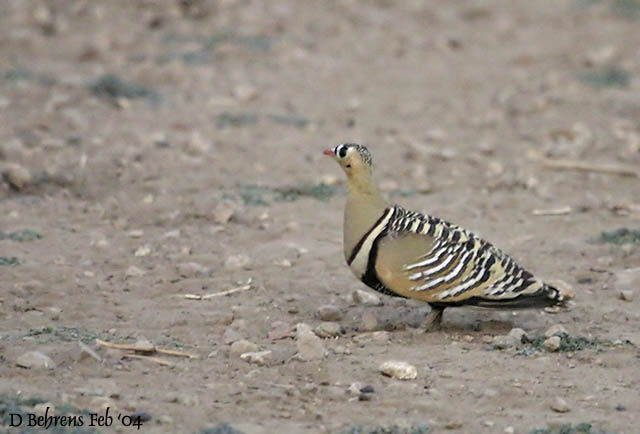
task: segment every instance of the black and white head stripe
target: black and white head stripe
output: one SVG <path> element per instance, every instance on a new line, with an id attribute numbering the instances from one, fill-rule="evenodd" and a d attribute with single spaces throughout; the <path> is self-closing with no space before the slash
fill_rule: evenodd
<path id="1" fill-rule="evenodd" d="M 357 144 L 351 143 L 346 143 L 338 145 L 334 148 L 334 153 L 339 159 L 344 158 L 348 155 L 349 150 L 352 148 L 356 150 L 360 155 L 362 159 L 368 166 L 372 166 L 372 157 L 369 151 L 365 146 Z"/>

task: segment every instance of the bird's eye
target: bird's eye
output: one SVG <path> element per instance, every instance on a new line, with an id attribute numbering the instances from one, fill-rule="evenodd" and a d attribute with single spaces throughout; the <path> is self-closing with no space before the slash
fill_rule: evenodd
<path id="1" fill-rule="evenodd" d="M 338 151 L 338 156 L 341 158 L 345 158 L 347 154 L 347 150 L 346 146 L 342 146 Z"/>

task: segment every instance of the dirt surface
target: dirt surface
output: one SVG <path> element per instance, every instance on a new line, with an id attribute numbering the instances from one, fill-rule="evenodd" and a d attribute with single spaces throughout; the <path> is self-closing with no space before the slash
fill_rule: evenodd
<path id="1" fill-rule="evenodd" d="M 640 190 L 638 177 L 547 167 L 534 157 L 640 168 L 640 5 L 634 0 L 439 2 L 343 1 L 45 1 L 1 0 L 0 5 L 0 156 L 5 179 L 0 188 L 0 383 L 5 424 L 9 400 L 32 414 L 38 402 L 51 402 L 58 411 L 105 411 L 151 417 L 139 432 L 231 432 L 231 428 L 248 433 L 386 432 L 542 433 L 568 425 L 584 432 L 638 433 L 640 373 L 640 278 L 622 270 L 639 267 Z M 381 296 L 381 307 L 354 302 L 352 291 L 365 288 L 350 273 L 342 256 L 343 175 L 321 150 L 347 140 L 370 144 L 379 183 L 394 202 L 450 220 L 486 237 L 540 277 L 566 281 L 576 293 L 575 304 L 561 313 L 447 309 L 442 330 L 426 334 L 418 326 L 428 309 L 425 305 Z M 144 337 L 156 346 L 197 355 L 197 360 L 155 354 L 174 366 L 124 356 L 124 351 L 100 347 L 95 340 L 132 344 Z M 296 337 L 295 324 L 320 325 L 319 306 L 338 326 L 323 324 L 324 333 L 345 333 L 333 338 Z M 393 359 L 416 367 L 416 379 L 402 381 L 380 375 L 379 364 Z M 55 369 L 24 369 L 15 362 L 28 351 L 39 351 L 53 359 Z M 497 350 L 490 342 L 514 328 L 523 328 L 532 342 Z M 544 350 L 541 336 L 555 323 L 567 328 L 558 352 Z M 204 300 L 185 299 L 184 294 L 204 295 L 242 286 L 251 277 L 250 289 Z M 264 366 L 241 359 L 238 352 L 269 351 Z M 599 235 L 628 227 L 624 240 Z M 99 431 L 133 432 L 118 423 Z"/>

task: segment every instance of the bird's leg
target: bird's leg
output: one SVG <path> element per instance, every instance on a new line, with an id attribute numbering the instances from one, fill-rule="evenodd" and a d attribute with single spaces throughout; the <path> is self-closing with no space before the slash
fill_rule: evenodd
<path id="1" fill-rule="evenodd" d="M 430 305 L 431 309 L 425 318 L 423 324 L 426 332 L 436 330 L 440 328 L 443 314 L 444 308 L 436 307 Z"/>

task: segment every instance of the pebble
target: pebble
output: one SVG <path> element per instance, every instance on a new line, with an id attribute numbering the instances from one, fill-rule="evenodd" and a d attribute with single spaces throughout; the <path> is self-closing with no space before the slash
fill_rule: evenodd
<path id="1" fill-rule="evenodd" d="M 554 352 L 558 350 L 560 347 L 561 341 L 561 337 L 559 336 L 553 336 L 548 338 L 543 342 L 543 346 L 546 350 L 550 352 Z"/>
<path id="2" fill-rule="evenodd" d="M 254 343 L 250 341 L 244 339 L 240 339 L 232 343 L 230 347 L 230 354 L 234 356 L 238 356 L 245 353 L 254 353 L 258 351 L 258 346 Z"/>
<path id="3" fill-rule="evenodd" d="M 632 290 L 622 290 L 619 292 L 619 296 L 621 300 L 628 301 L 632 301 L 634 295 Z"/>
<path id="4" fill-rule="evenodd" d="M 340 321 L 342 318 L 342 313 L 340 309 L 334 305 L 328 304 L 319 307 L 316 311 L 315 314 L 318 319 L 325 321 Z"/>
<path id="5" fill-rule="evenodd" d="M 170 415 L 162 415 L 158 418 L 158 422 L 161 424 L 167 424 L 165 425 L 173 424 L 174 420 Z"/>
<path id="6" fill-rule="evenodd" d="M 137 277 L 144 276 L 144 270 L 143 270 L 139 268 L 134 265 L 133 265 L 129 267 L 125 273 L 126 277 Z"/>
<path id="7" fill-rule="evenodd" d="M 152 251 L 150 246 L 146 245 L 140 247 L 134 252 L 134 256 L 139 257 L 143 257 L 149 255 L 151 252 Z"/>
<path id="8" fill-rule="evenodd" d="M 494 348 L 499 349 L 505 349 L 513 347 L 518 347 L 522 345 L 523 341 L 527 339 L 527 335 L 525 331 L 519 328 L 513 328 L 507 335 L 494 337 L 491 344 Z"/>
<path id="9" fill-rule="evenodd" d="M 176 270 L 179 275 L 184 278 L 193 278 L 207 275 L 209 272 L 208 268 L 198 263 L 194 262 L 184 262 L 186 263 L 181 263 L 176 266 Z"/>
<path id="10" fill-rule="evenodd" d="M 7 184 L 14 189 L 19 191 L 24 189 L 30 185 L 33 181 L 33 178 L 30 172 L 25 168 L 17 164 L 11 164 L 6 167 L 2 172 L 2 177 Z"/>
<path id="11" fill-rule="evenodd" d="M 239 270 L 244 268 L 247 269 L 251 261 L 247 255 L 238 254 L 240 255 L 234 255 L 230 256 L 225 260 L 224 267 L 229 270 Z"/>
<path id="12" fill-rule="evenodd" d="M 257 98 L 258 94 L 257 90 L 254 86 L 247 84 L 241 84 L 233 87 L 233 95 L 238 101 L 243 102 L 247 102 Z"/>
<path id="13" fill-rule="evenodd" d="M 514 434 L 515 432 L 515 431 L 514 427 L 510 426 L 508 426 L 504 429 L 504 433 L 507 434 Z"/>
<path id="14" fill-rule="evenodd" d="M 240 358 L 251 364 L 255 364 L 261 366 L 268 365 L 271 360 L 273 352 L 269 350 L 264 351 L 256 352 L 248 352 L 240 355 Z"/>
<path id="15" fill-rule="evenodd" d="M 365 312 L 362 316 L 360 324 L 360 331 L 367 332 L 373 331 L 377 329 L 378 325 L 378 321 L 376 315 L 372 312 Z"/>
<path id="16" fill-rule="evenodd" d="M 237 341 L 243 338 L 242 337 L 239 332 L 238 332 L 233 328 L 231 327 L 227 327 L 224 332 L 223 337 L 222 339 L 224 344 L 231 344 L 236 341 Z"/>
<path id="17" fill-rule="evenodd" d="M 196 156 L 206 154 L 210 151 L 211 147 L 211 143 L 203 139 L 201 135 L 198 131 L 194 131 L 191 135 L 189 139 L 183 144 L 183 148 L 186 153 L 192 156 Z"/>
<path id="18" fill-rule="evenodd" d="M 368 306 L 378 306 L 382 305 L 382 301 L 380 297 L 367 291 L 357 289 L 352 292 L 352 299 L 354 303 L 363 305 Z"/>
<path id="19" fill-rule="evenodd" d="M 379 368 L 382 374 L 398 380 L 412 380 L 417 378 L 417 369 L 412 365 L 406 362 L 400 361 L 388 361 L 381 364 Z"/>
<path id="20" fill-rule="evenodd" d="M 549 338 L 555 336 L 560 336 L 560 337 L 569 335 L 568 334 L 568 333 L 564 326 L 560 325 L 561 324 L 557 324 L 550 327 L 550 328 L 545 331 L 545 337 Z"/>
<path id="21" fill-rule="evenodd" d="M 228 223 L 234 215 L 234 208 L 232 204 L 228 202 L 222 202 L 216 206 L 213 212 L 213 219 L 215 223 L 223 225 Z"/>
<path id="22" fill-rule="evenodd" d="M 126 233 L 127 237 L 132 238 L 142 238 L 144 235 L 144 231 L 140 229 L 134 229 L 136 230 L 131 230 Z"/>
<path id="23" fill-rule="evenodd" d="M 299 360 L 306 361 L 320 360 L 324 358 L 326 351 L 322 340 L 311 331 L 307 330 L 297 333 L 297 357 Z"/>
<path id="24" fill-rule="evenodd" d="M 46 355 L 38 351 L 31 351 L 24 354 L 17 358 L 16 363 L 17 366 L 29 369 L 55 369 L 56 366 L 52 359 Z"/>
<path id="25" fill-rule="evenodd" d="M 550 408 L 554 411 L 560 413 L 566 413 L 570 411 L 570 409 L 567 403 L 563 398 L 557 397 L 555 398 L 554 398 L 550 405 Z"/>
<path id="26" fill-rule="evenodd" d="M 315 329 L 315 334 L 322 338 L 326 338 L 339 336 L 343 334 L 344 330 L 341 325 L 335 322 L 321 322 Z"/>
<path id="27" fill-rule="evenodd" d="M 48 402 L 44 403 L 42 403 L 36 404 L 33 408 L 33 412 L 38 415 L 46 415 L 48 409 L 48 415 L 53 416 L 55 413 L 55 407 L 52 403 Z"/>

